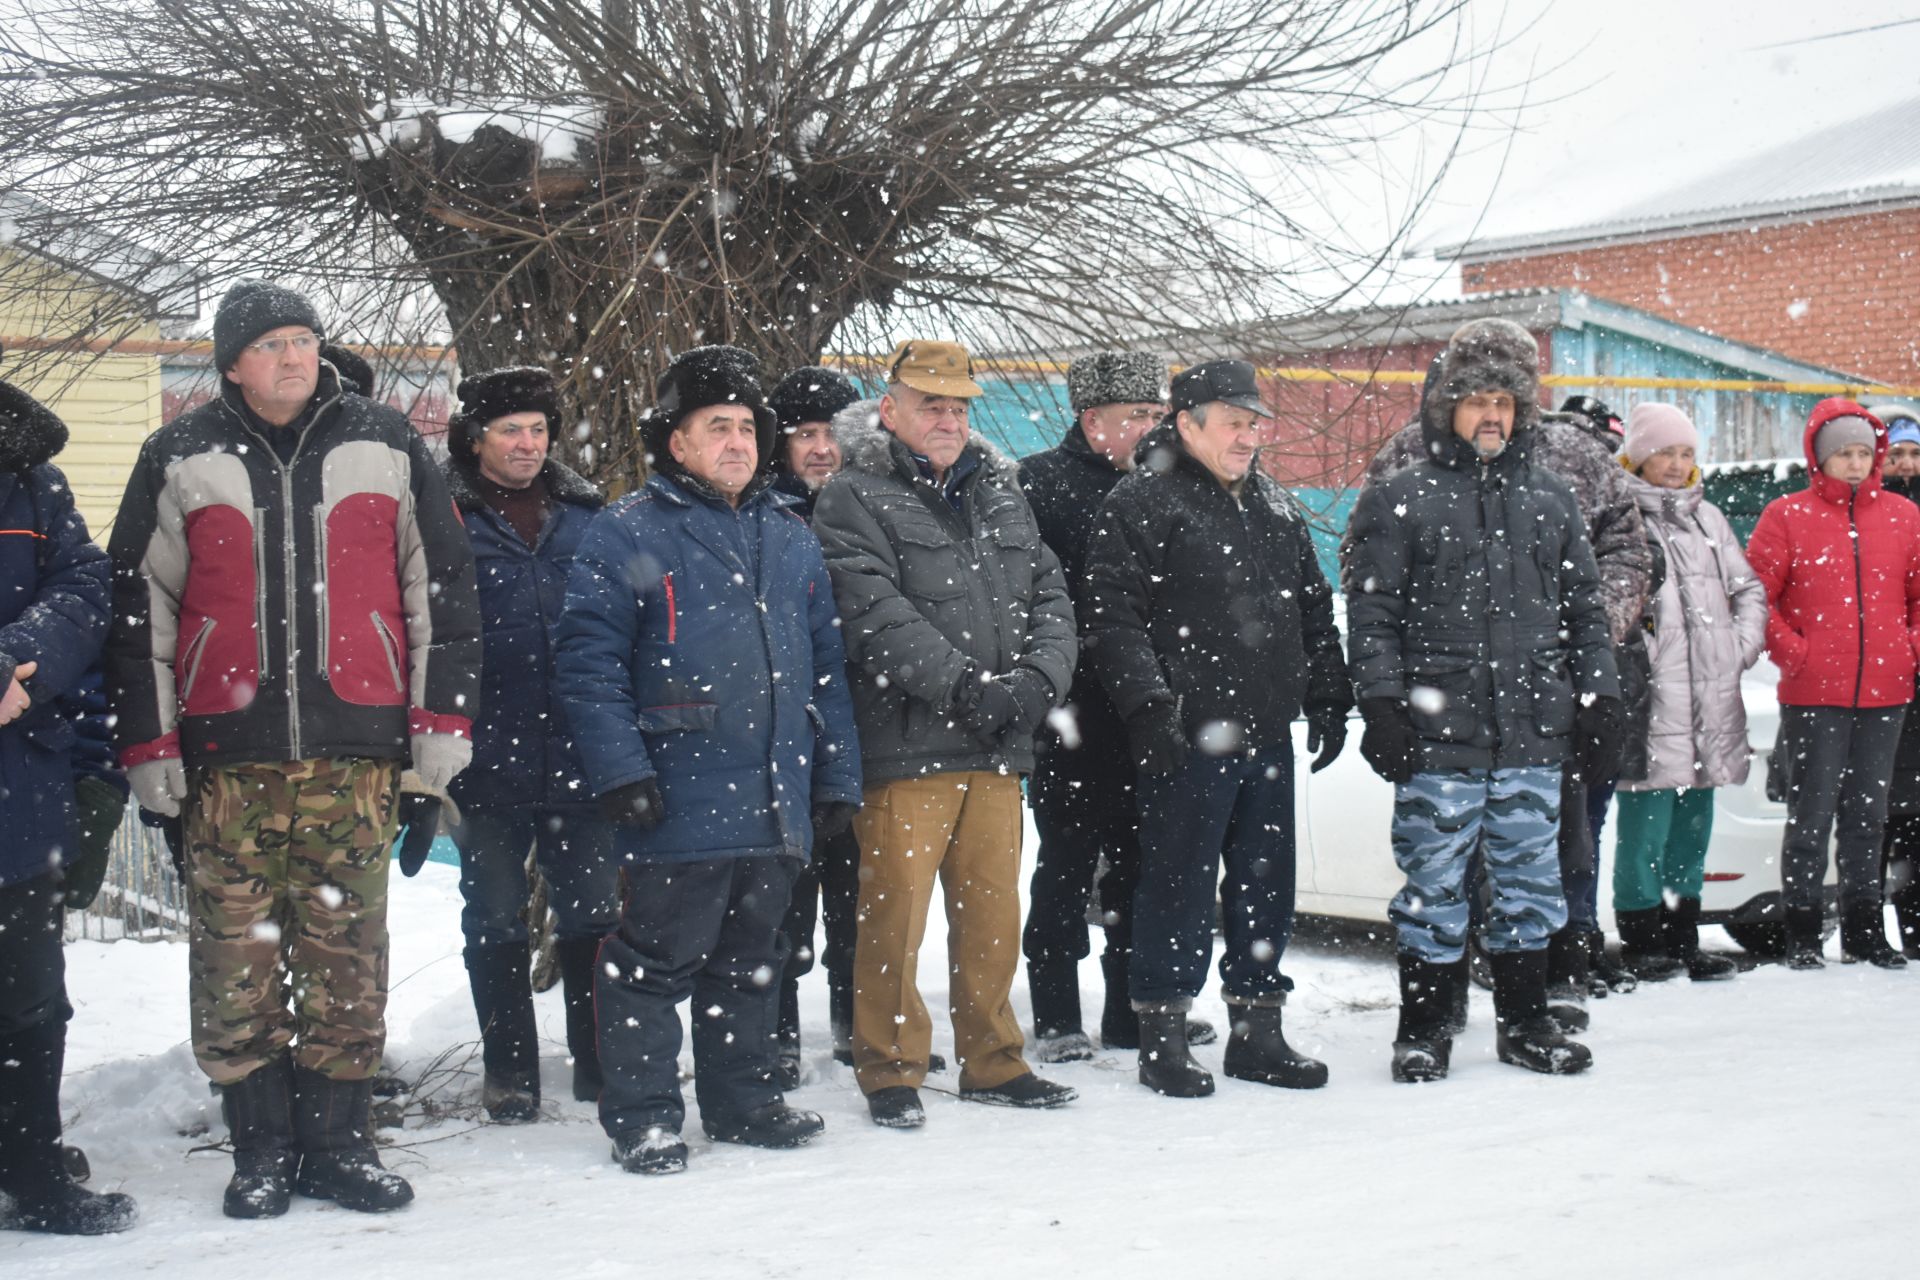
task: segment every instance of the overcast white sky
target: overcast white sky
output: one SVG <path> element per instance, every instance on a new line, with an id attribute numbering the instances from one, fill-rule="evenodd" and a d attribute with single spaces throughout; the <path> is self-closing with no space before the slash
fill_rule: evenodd
<path id="1" fill-rule="evenodd" d="M 1498 27 L 1510 43 L 1493 69 L 1493 80 L 1513 83 L 1534 76 L 1523 108 L 1512 98 L 1487 110 L 1418 226 L 1415 244 L 1449 243 L 1470 235 L 1540 230 L 1591 221 L 1637 199 L 1726 165 L 1767 146 L 1920 94 L 1920 3 L 1903 0 L 1472 0 L 1471 19 L 1482 34 Z M 1406 142 L 1387 164 L 1415 170 L 1444 146 L 1443 131 L 1435 127 L 1422 143 Z M 1410 285 L 1423 276 L 1439 278 L 1437 297 L 1453 293 L 1451 269 L 1418 259 L 1408 262 Z"/>

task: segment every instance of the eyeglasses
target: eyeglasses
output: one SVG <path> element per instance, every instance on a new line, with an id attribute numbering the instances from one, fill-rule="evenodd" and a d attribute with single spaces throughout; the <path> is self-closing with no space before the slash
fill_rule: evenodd
<path id="1" fill-rule="evenodd" d="M 277 357 L 290 348 L 297 353 L 304 354 L 318 348 L 322 340 L 316 335 L 310 333 L 286 338 L 272 338 L 249 344 L 245 349 L 270 357 Z"/>

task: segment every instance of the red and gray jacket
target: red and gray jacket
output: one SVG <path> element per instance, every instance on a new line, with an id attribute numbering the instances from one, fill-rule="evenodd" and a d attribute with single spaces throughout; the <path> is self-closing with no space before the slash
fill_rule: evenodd
<path id="1" fill-rule="evenodd" d="M 345 756 L 405 759 L 413 732 L 470 733 L 478 702 L 481 644 L 473 557 L 443 478 L 408 419 L 388 407 L 342 391 L 332 370 L 323 363 L 316 408 L 289 465 L 245 422 L 232 385 L 222 381 L 223 397 L 183 415 L 145 441 L 118 513 L 109 545 L 114 571 L 113 616 L 105 658 L 122 766 L 175 755 L 194 766 Z"/>

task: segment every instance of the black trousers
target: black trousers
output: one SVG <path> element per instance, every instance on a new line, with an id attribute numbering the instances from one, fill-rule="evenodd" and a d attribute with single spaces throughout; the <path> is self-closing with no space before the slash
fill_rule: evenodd
<path id="1" fill-rule="evenodd" d="M 781 975 L 787 959 L 787 944 L 780 928 L 801 863 L 792 857 L 762 856 L 683 862 L 631 862 L 623 870 L 625 898 L 619 927 L 602 942 L 596 967 L 595 993 L 599 1056 L 605 1083 L 598 1103 L 603 1127 L 613 1137 L 657 1126 L 678 1132 L 686 1116 L 676 1067 L 683 1038 L 677 1005 L 691 996 L 696 1095 L 707 1123 L 723 1122 L 782 1098 L 776 1075 L 775 1037 Z"/>
<path id="2" fill-rule="evenodd" d="M 52 873 L 0 888 L 0 1190 L 11 1192 L 44 1187 L 50 1177 L 58 1176 L 60 1127 L 59 1090 L 70 1007 L 66 999 L 61 929 L 64 895 L 59 874 Z"/>
<path id="3" fill-rule="evenodd" d="M 0 1038 L 15 1035 L 50 1021 L 65 1022 L 72 1014 L 65 995 L 62 935 L 64 892 L 57 872 L 0 888 Z"/>
<path id="4" fill-rule="evenodd" d="M 1788 910 L 1820 909 L 1830 833 L 1835 837 L 1842 909 L 1882 902 L 1882 850 L 1893 760 L 1907 707 L 1869 709 L 1781 706 L 1781 745 L 1786 754 L 1789 814 L 1782 850 L 1783 899 Z"/>
<path id="5" fill-rule="evenodd" d="M 781 928 L 790 952 L 783 977 L 789 985 L 813 969 L 816 957 L 814 942 L 816 922 L 824 918 L 825 940 L 819 958 L 832 979 L 851 988 L 859 883 L 859 845 L 851 829 L 827 840 L 815 840 L 813 856 L 796 877 L 789 907 Z"/>
<path id="6" fill-rule="evenodd" d="M 1023 933 L 1023 953 L 1031 966 L 1076 964 L 1091 951 L 1086 918 L 1099 862 L 1104 857 L 1109 871 L 1099 881 L 1099 906 L 1109 954 L 1123 956 L 1131 952 L 1133 933 L 1133 900 L 1140 878 L 1139 811 L 1130 770 L 1124 778 L 1109 770 L 1067 768 L 1051 754 L 1044 756 L 1029 779 L 1028 796 L 1039 841 L 1030 888 L 1029 917 Z"/>

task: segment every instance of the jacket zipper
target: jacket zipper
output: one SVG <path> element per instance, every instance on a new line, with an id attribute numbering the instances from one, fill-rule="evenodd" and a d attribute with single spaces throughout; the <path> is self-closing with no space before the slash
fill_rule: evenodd
<path id="1" fill-rule="evenodd" d="M 1858 486 L 1854 486 L 1849 498 L 1848 510 L 1850 539 L 1855 577 L 1858 651 L 1852 709 L 1859 709 L 1865 662 L 1865 634 L 1866 622 L 1864 606 L 1863 578 L 1860 560 L 1860 542 L 1856 517 Z"/>
<path id="2" fill-rule="evenodd" d="M 255 507 L 253 511 L 254 521 L 254 567 L 256 584 L 254 625 L 256 638 L 257 672 L 260 678 L 264 678 L 269 662 L 264 588 L 265 574 L 264 521 L 267 515 L 267 509 Z"/>
<path id="3" fill-rule="evenodd" d="M 388 665 L 390 674 L 397 692 L 405 693 L 405 689 L 400 671 L 398 641 L 378 611 L 374 610 L 369 615 Z"/>
<path id="4" fill-rule="evenodd" d="M 326 536 L 326 513 L 317 506 L 314 510 L 314 543 L 316 616 L 318 628 L 317 641 L 317 671 L 322 680 L 330 680 L 328 661 L 330 646 L 330 609 L 325 585 L 327 577 Z"/>

